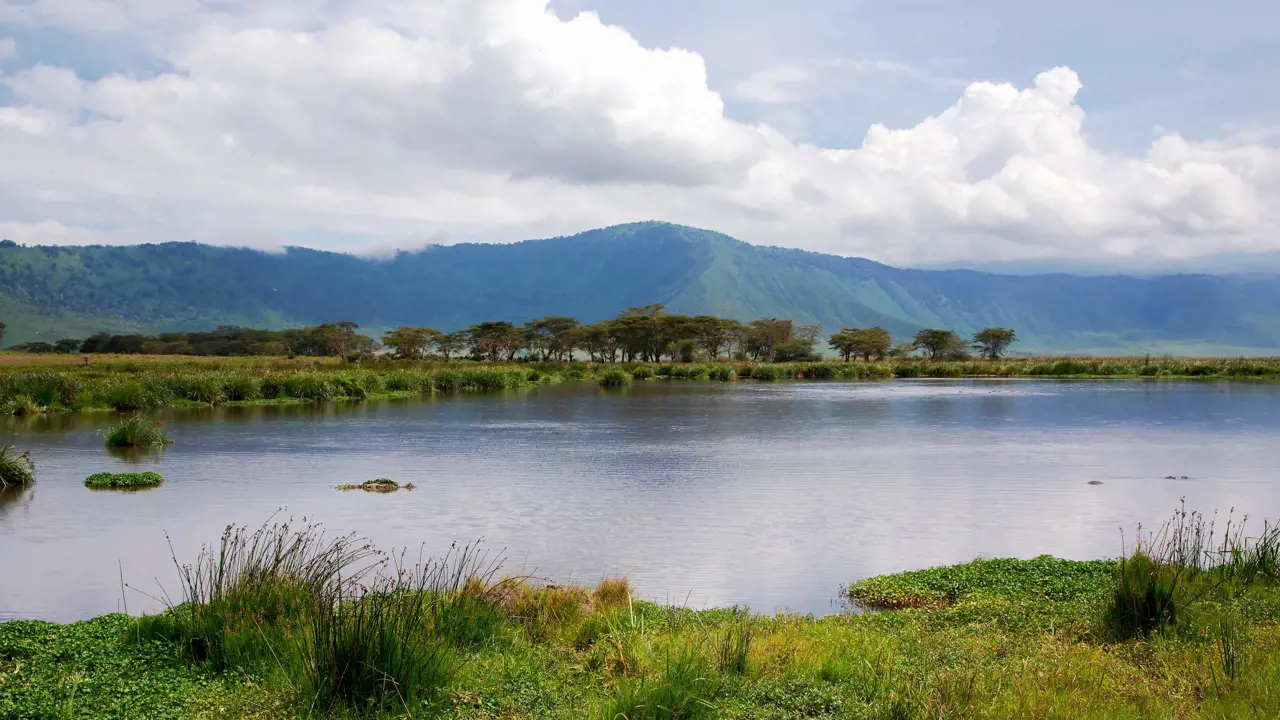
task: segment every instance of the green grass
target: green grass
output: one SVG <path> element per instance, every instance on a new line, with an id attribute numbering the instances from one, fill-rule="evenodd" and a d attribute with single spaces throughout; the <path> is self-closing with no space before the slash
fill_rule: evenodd
<path id="1" fill-rule="evenodd" d="M 35 480 L 34 469 L 34 464 L 30 457 L 29 451 L 19 454 L 10 445 L 0 446 L 0 491 L 16 488 L 27 488 L 34 484 Z"/>
<path id="2" fill-rule="evenodd" d="M 156 473 L 152 472 L 119 473 L 102 472 L 89 476 L 84 483 L 86 487 L 96 489 L 127 489 L 155 487 L 163 483 L 163 477 Z"/>
<path id="3" fill-rule="evenodd" d="M 381 493 L 392 492 L 402 489 L 413 490 L 416 486 L 412 483 L 402 485 L 396 481 L 386 478 L 379 478 L 356 484 L 346 484 L 337 486 L 337 489 L 344 491 L 350 491 L 357 490 L 369 492 L 377 492 Z"/>
<path id="4" fill-rule="evenodd" d="M 625 388 L 632 385 L 634 381 L 633 375 L 620 368 L 610 368 L 600 373 L 598 383 L 602 388 L 617 389 Z"/>
<path id="5" fill-rule="evenodd" d="M 104 442 L 107 447 L 120 448 L 137 448 L 156 447 L 172 444 L 163 431 L 161 423 L 139 414 L 126 417 L 106 432 Z"/>
<path id="6" fill-rule="evenodd" d="M 1183 378 L 1245 380 L 1280 378 L 1280 359 L 1097 358 L 1013 358 L 996 361 L 928 361 L 908 359 L 866 362 L 596 364 L 556 362 L 479 363 L 467 361 L 373 361 L 361 367 L 308 360 L 241 358 L 172 360 L 157 357 L 139 361 L 98 360 L 87 365 L 0 366 L 0 413 L 13 414 L 109 408 L 128 413 L 170 406 L 345 401 L 411 395 L 493 392 L 572 380 L 592 380 L 608 387 L 623 387 L 626 375 L 635 380 L 661 379 L 698 381 L 875 380 L 922 378 Z"/>
<path id="7" fill-rule="evenodd" d="M 270 525 L 254 533 L 234 528 L 184 570 L 178 605 L 156 617 L 132 620 L 116 615 L 66 626 L 22 621 L 0 624 L 0 717 L 486 718 L 761 718 L 1267 718 L 1280 716 L 1280 588 L 1274 576 L 1274 530 L 1246 535 L 1235 526 L 1212 534 L 1189 515 L 1178 532 L 1156 533 L 1141 548 L 1152 563 L 1177 563 L 1192 580 L 1182 589 L 1175 623 L 1122 637 L 1111 631 L 1110 607 L 1122 581 L 1119 561 L 1072 561 L 1048 557 L 988 560 L 867 579 L 851 585 L 849 595 L 863 605 L 890 609 L 825 616 L 753 615 L 741 609 L 693 610 L 638 601 L 625 581 L 609 580 L 594 588 L 536 585 L 518 578 L 497 579 L 498 566 L 465 547 L 433 564 L 399 566 L 352 535 L 327 541 L 317 529 Z"/>

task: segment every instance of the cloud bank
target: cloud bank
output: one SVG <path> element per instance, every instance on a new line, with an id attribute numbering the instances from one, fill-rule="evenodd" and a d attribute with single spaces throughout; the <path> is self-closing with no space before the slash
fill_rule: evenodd
<path id="1" fill-rule="evenodd" d="M 414 246 L 446 239 L 502 241 L 558 234 L 634 220 L 662 219 L 715 229 L 752 241 L 907 263 L 1050 257 L 1101 258 L 1142 254 L 1171 257 L 1280 248 L 1280 153 L 1267 132 L 1198 142 L 1163 134 L 1140 156 L 1101 152 L 1085 133 L 1080 78 L 1066 66 L 1045 70 L 1024 86 L 980 81 L 957 88 L 957 101 L 913 126 L 895 129 L 873 124 L 857 148 L 823 148 L 795 141 L 773 127 L 735 122 L 708 83 L 703 57 L 679 48 L 650 48 L 590 12 L 559 18 L 543 0 L 273 0 L 0 0 L 0 24 L 13 28 L 53 27 L 96 43 L 123 38 L 149 47 L 162 71 L 150 76 L 109 75 L 90 80 L 63 66 L 17 66 L 23 43 L 0 43 L 8 100 L 0 110 L 0 232 L 26 243 L 197 241 L 271 246 L 286 243 L 335 247 Z M 803 74 L 792 65 L 737 89 L 762 101 L 786 102 Z M 823 75 L 910 69 L 827 62 Z"/>

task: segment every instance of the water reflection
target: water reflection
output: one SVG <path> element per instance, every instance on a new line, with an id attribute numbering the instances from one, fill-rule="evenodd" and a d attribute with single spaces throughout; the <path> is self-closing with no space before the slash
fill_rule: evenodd
<path id="1" fill-rule="evenodd" d="M 1248 508 L 1253 517 L 1280 516 L 1272 469 L 1278 457 L 1277 386 L 1212 383 L 1043 382 L 999 381 L 796 384 L 640 383 L 626 393 L 604 393 L 586 382 L 482 396 L 368 403 L 186 409 L 158 413 L 175 446 L 125 457 L 104 451 L 99 430 L 115 421 L 114 414 L 51 415 L 0 424 L 38 458 L 38 493 L 0 501 L 0 577 L 16 580 L 0 588 L 0 612 L 65 620 L 114 610 L 118 603 L 117 559 L 131 582 L 172 576 L 166 530 L 181 558 L 190 558 L 230 521 L 257 525 L 281 507 L 326 523 L 334 532 L 359 531 L 385 548 L 410 546 L 441 552 L 453 541 L 484 537 L 492 548 L 507 547 L 511 567 L 563 581 L 594 581 L 608 574 L 628 574 L 646 596 L 702 604 L 745 603 L 765 612 L 781 607 L 820 612 L 832 610 L 839 586 L 859 577 L 986 555 L 1108 556 L 1119 552 L 1119 528 L 1161 521 L 1183 494 L 1198 509 Z M 165 484 L 143 494 L 90 493 L 82 480 L 94 472 L 119 469 L 160 471 Z M 413 493 L 338 493 L 333 486 L 379 477 L 417 484 Z"/>

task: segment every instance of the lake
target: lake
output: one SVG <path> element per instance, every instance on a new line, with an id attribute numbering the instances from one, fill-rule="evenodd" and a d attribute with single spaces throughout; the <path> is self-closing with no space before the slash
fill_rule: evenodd
<path id="1" fill-rule="evenodd" d="M 101 431 L 115 416 L 98 413 L 0 419 L 0 441 L 33 452 L 39 479 L 33 490 L 0 495 L 0 618 L 81 619 L 121 609 L 121 580 L 152 595 L 179 592 L 166 534 L 185 563 L 232 522 L 258 526 L 274 514 L 321 521 L 332 533 L 360 532 L 380 547 L 443 552 L 451 542 L 481 539 L 493 554 L 506 554 L 505 568 L 560 582 L 592 583 L 606 576 L 627 575 L 644 598 L 697 607 L 744 604 L 758 611 L 839 612 L 841 586 L 859 578 L 981 557 L 1051 554 L 1078 559 L 1118 556 L 1138 525 L 1159 525 L 1185 496 L 1189 508 L 1280 518 L 1280 385 L 1266 383 L 982 380 L 851 383 L 644 382 L 621 394 L 577 382 L 501 394 L 334 405 L 171 410 L 160 414 L 175 445 L 130 459 L 103 449 Z M 83 478 L 100 471 L 155 470 L 167 478 L 159 489 L 128 493 L 87 490 Z M 335 485 L 379 477 L 417 484 L 416 491 L 381 494 L 336 491 Z M 157 601 L 131 589 L 124 596 L 132 613 L 157 610 Z"/>

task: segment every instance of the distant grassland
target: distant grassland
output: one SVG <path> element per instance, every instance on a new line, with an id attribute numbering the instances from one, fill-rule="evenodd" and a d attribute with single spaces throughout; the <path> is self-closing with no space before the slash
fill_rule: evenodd
<path id="1" fill-rule="evenodd" d="M 112 409 L 129 412 L 185 404 L 321 402 L 444 393 L 495 391 L 572 380 L 594 380 L 619 389 L 618 369 L 639 381 L 671 379 L 716 382 L 806 380 L 876 380 L 924 378 L 1205 378 L 1245 380 L 1280 378 L 1280 359 L 1095 358 L 1014 358 L 996 361 L 930 361 L 907 359 L 874 362 L 761 363 L 613 364 L 512 362 L 498 363 L 375 360 L 345 365 L 335 358 L 286 360 L 265 358 L 202 358 L 163 356 L 94 356 L 87 365 L 75 356 L 0 354 L 0 414 L 25 414 L 56 410 Z"/>

